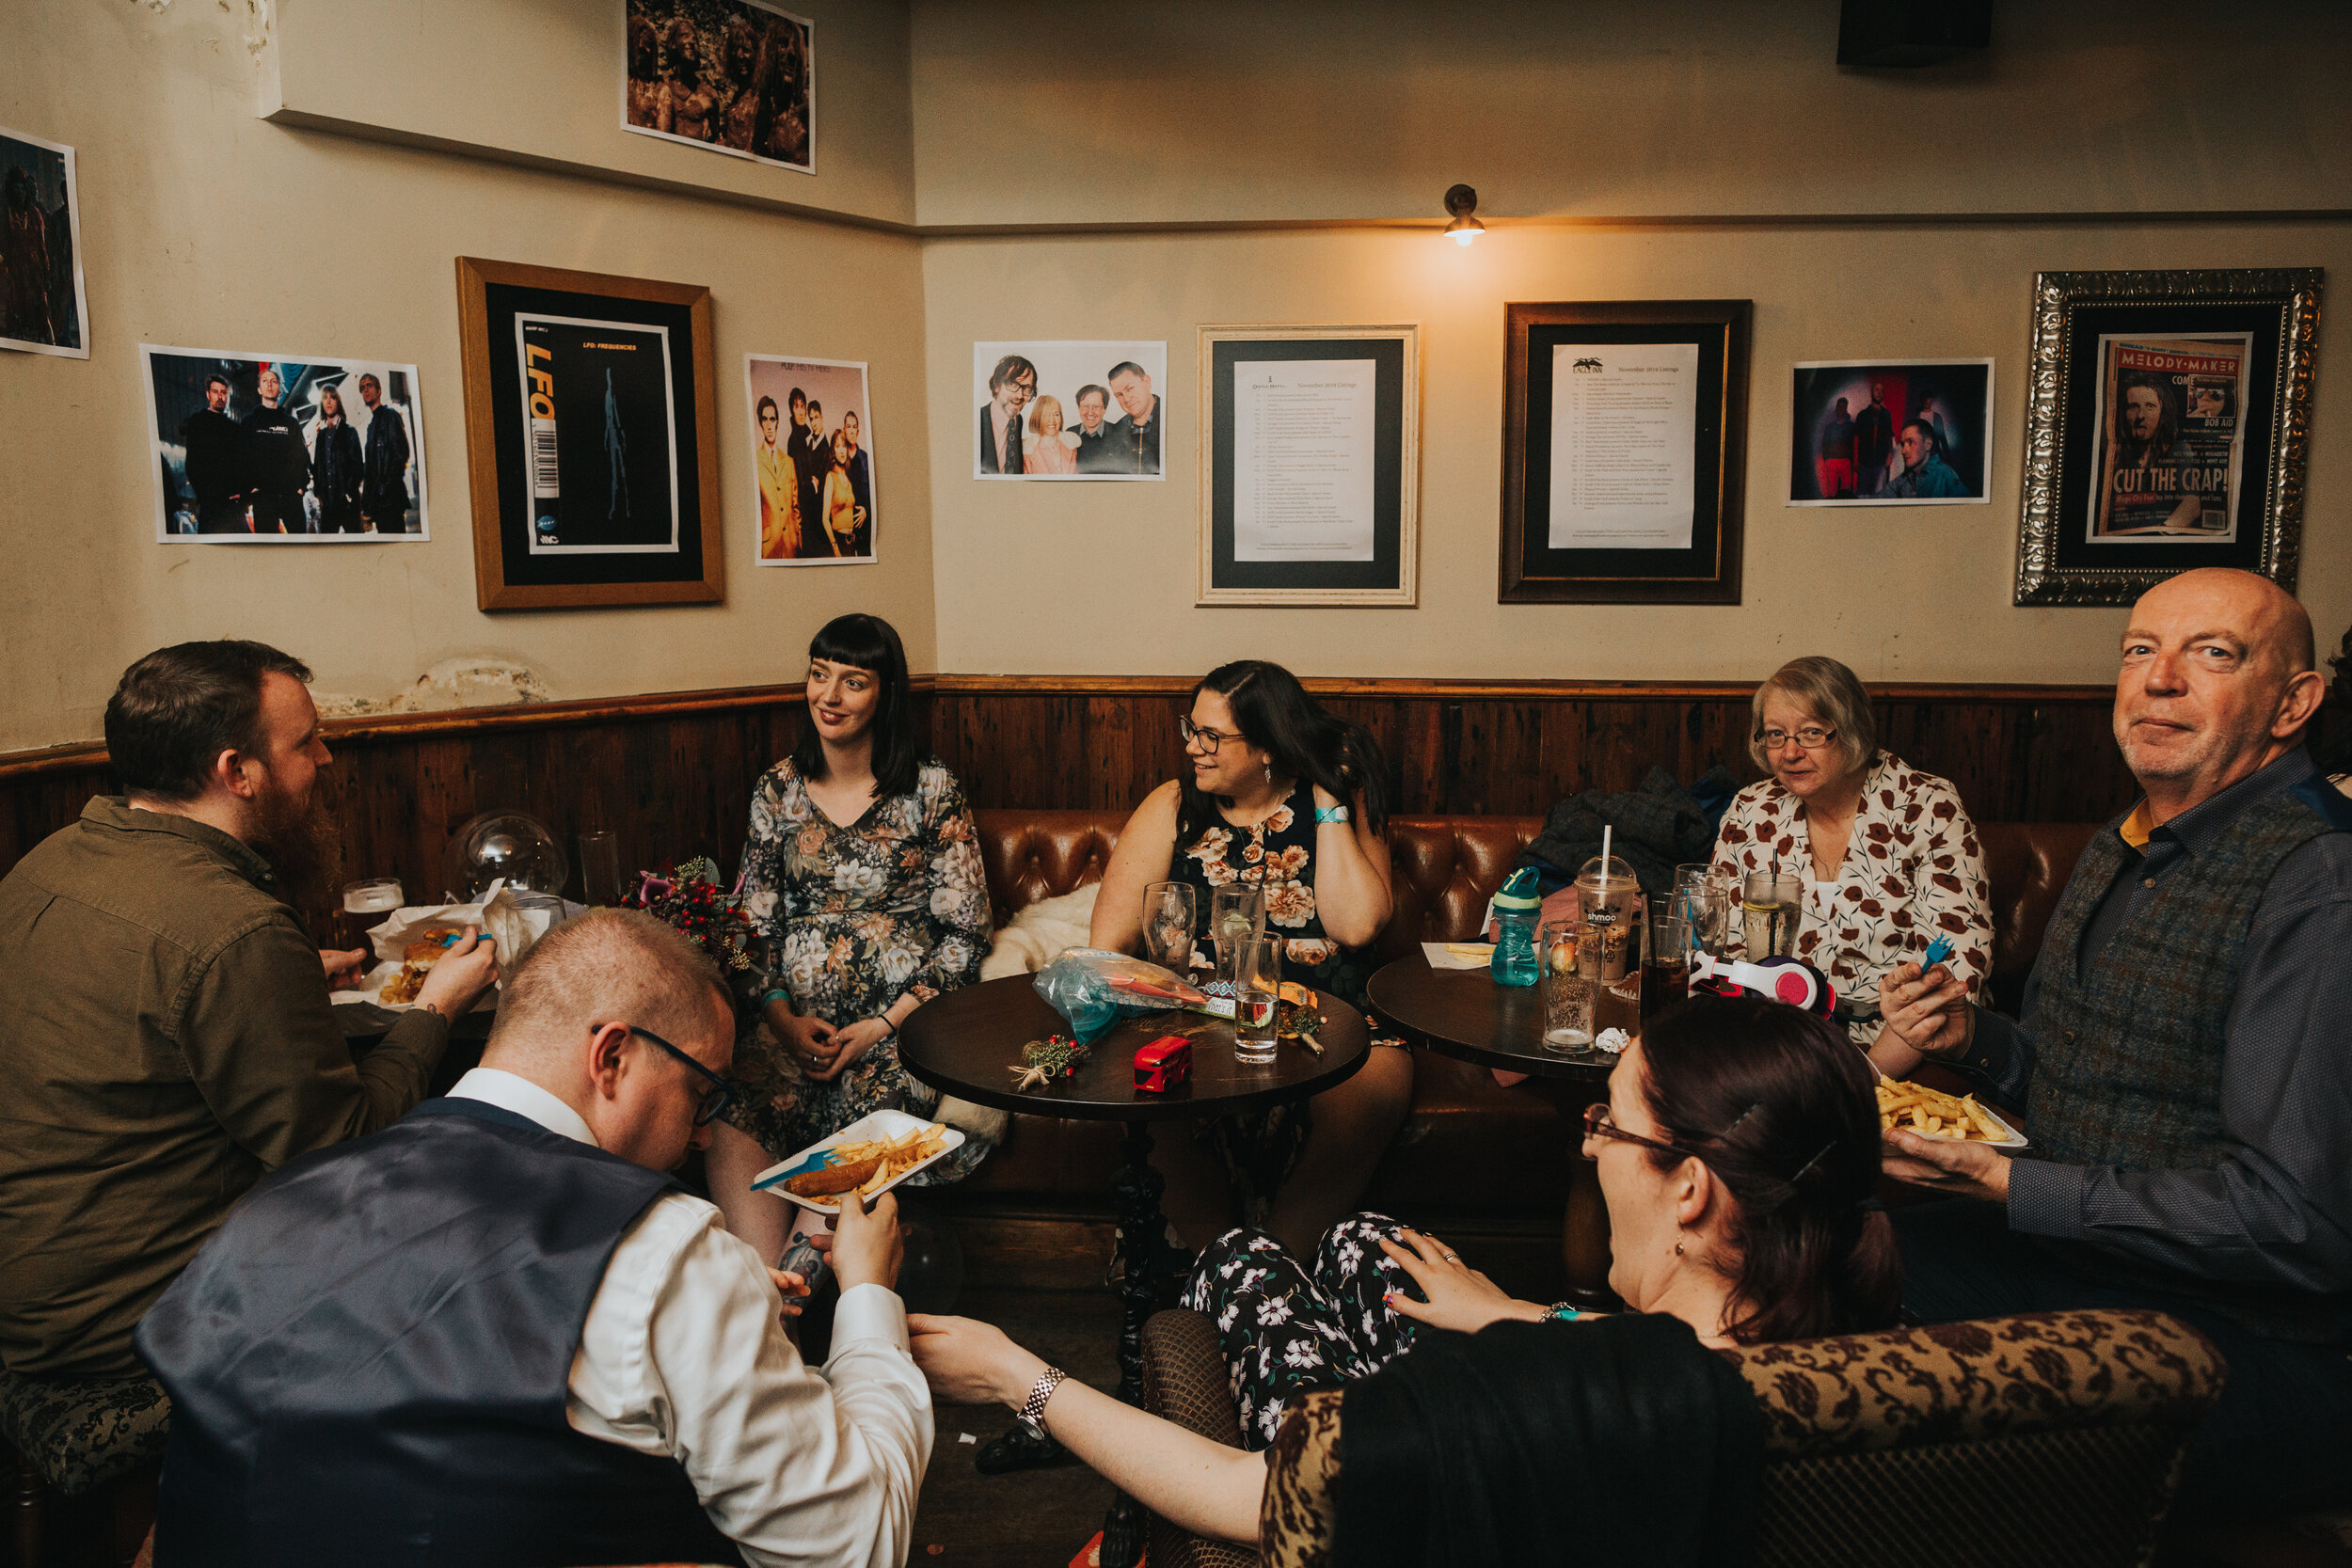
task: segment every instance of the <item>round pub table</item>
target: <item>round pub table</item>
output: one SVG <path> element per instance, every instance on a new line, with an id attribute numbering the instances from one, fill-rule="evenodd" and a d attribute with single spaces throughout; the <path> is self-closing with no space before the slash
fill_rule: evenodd
<path id="1" fill-rule="evenodd" d="M 1610 1261 L 1607 1214 L 1593 1164 L 1581 1156 L 1584 1106 L 1606 1098 L 1605 1082 L 1616 1058 L 1597 1051 L 1561 1055 L 1543 1047 L 1540 988 L 1498 986 L 1487 969 L 1434 969 L 1421 953 L 1395 959 L 1374 974 L 1367 985 L 1371 1001 L 1382 1022 L 1397 1024 L 1440 1053 L 1483 1066 L 1530 1075 L 1529 1091 L 1546 1094 L 1567 1125 L 1570 1167 L 1568 1202 L 1564 1222 L 1564 1256 L 1572 1295 L 1588 1304 L 1605 1305 L 1613 1301 L 1606 1283 Z M 1603 988 L 1595 1007 L 1595 1034 L 1615 1026 L 1639 1034 L 1639 1005 Z"/>
<path id="2" fill-rule="evenodd" d="M 1074 1075 L 1030 1093 L 1011 1087 L 1025 1043 L 1069 1032 L 1068 1023 L 1035 991 L 1030 975 L 1014 975 L 947 992 L 916 1008 L 898 1031 L 899 1061 L 914 1077 L 946 1094 L 1018 1113 L 1122 1123 L 1124 1164 L 1113 1182 L 1123 1317 L 1118 1351 L 1120 1400 L 1141 1402 L 1141 1328 L 1177 1284 L 1152 1267 L 1166 1224 L 1159 1203 L 1165 1180 L 1150 1164 L 1152 1122 L 1193 1120 L 1304 1099 L 1343 1082 L 1362 1067 L 1370 1043 L 1363 1015 L 1329 995 L 1318 992 L 1320 1055 L 1297 1040 L 1283 1041 L 1271 1064 L 1236 1063 L 1232 1023 L 1198 1013 L 1170 1011 L 1126 1016 L 1093 1044 L 1090 1056 Z M 1192 1041 L 1190 1081 L 1165 1093 L 1136 1089 L 1132 1057 L 1138 1047 L 1170 1034 Z M 1129 1568 L 1142 1557 L 1146 1512 L 1123 1493 L 1116 1497 L 1105 1523 L 1101 1562 L 1107 1568 Z M 1005 1469 L 1045 1461 L 1059 1451 L 1057 1445 L 1039 1444 L 1016 1424 L 992 1460 Z"/>

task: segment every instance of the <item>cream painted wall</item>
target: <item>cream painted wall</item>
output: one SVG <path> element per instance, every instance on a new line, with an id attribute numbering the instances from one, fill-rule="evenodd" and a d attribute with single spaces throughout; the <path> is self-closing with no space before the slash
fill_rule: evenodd
<path id="1" fill-rule="evenodd" d="M 914 217 L 906 8 L 892 0 L 792 0 L 787 8 L 814 22 L 818 69 L 815 170 L 805 174 L 629 132 L 622 128 L 623 6 L 617 0 L 276 0 L 266 7 L 267 47 L 260 51 L 262 112 L 278 122 L 462 150 L 549 168 L 589 172 L 620 181 L 903 225 Z"/>
<path id="2" fill-rule="evenodd" d="M 893 618 L 919 668 L 935 668 L 917 246 L 906 238 L 273 125 L 256 118 L 257 68 L 243 5 L 9 0 L 8 35 L 38 40 L 37 68 L 0 66 L 0 124 L 76 145 L 94 356 L 86 361 L 0 352 L 0 559 L 8 591 L 0 623 L 0 751 L 92 738 L 119 671 L 139 653 L 182 639 L 244 634 L 283 645 L 312 662 L 324 691 L 384 694 L 453 655 L 490 655 L 529 664 L 563 697 L 682 689 L 790 678 L 808 633 L 826 617 L 855 607 Z M 483 615 L 475 601 L 453 257 L 462 254 L 708 284 L 714 294 L 727 601 L 720 606 Z M 429 544 L 244 546 L 156 544 L 138 343 L 350 355 L 420 365 L 435 535 Z M 879 566 L 755 569 L 756 526 L 741 356 L 748 351 L 870 360 L 882 520 Z"/>
<path id="3" fill-rule="evenodd" d="M 940 668 L 962 672 L 1183 673 L 1250 655 L 1317 675 L 1749 679 L 1801 653 L 1838 656 L 1867 679 L 2064 682 L 2109 680 L 2123 610 L 2011 609 L 2031 277 L 2038 269 L 2317 265 L 2352 279 L 2352 225 L 1571 228 L 1505 227 L 1466 251 L 1425 231 L 1386 230 L 933 241 L 925 248 Z M 1497 605 L 1504 301 L 1718 297 L 1755 300 L 1743 603 L 1717 609 Z M 1199 324 L 1418 321 L 1422 327 L 1421 609 L 1293 610 L 1197 608 Z M 1832 510 L 1786 507 L 1791 362 L 1804 358 L 1981 356 L 1996 358 L 1993 501 L 1986 506 Z M 1016 486 L 971 480 L 973 340 L 1162 338 L 1169 341 L 1165 483 Z M 2352 339 L 2337 311 L 2324 313 L 2300 594 L 2330 642 L 2352 618 L 2352 449 L 2338 404 Z"/>
<path id="4" fill-rule="evenodd" d="M 2352 209 L 2352 128 L 2343 87 L 2352 69 L 2352 8 L 2336 0 L 1999 0 L 1989 54 L 1919 71 L 1843 72 L 1836 66 L 1836 0 L 1031 0 L 1018 8 L 916 0 L 914 15 L 914 167 L 923 225 L 1172 221 L 1440 219 L 1440 193 L 1457 180 L 1475 185 L 1487 214 L 1638 216 L 1960 213 L 2158 213 Z"/>

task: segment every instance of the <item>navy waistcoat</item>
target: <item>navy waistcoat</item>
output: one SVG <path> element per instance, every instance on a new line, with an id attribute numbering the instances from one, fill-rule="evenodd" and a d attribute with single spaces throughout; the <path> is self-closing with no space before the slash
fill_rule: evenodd
<path id="1" fill-rule="evenodd" d="M 174 1401 L 157 1515 L 156 1560 L 172 1565 L 513 1568 L 663 1560 L 740 1562 L 734 1545 L 708 1521 L 680 1464 L 577 1433 L 565 1419 L 567 1380 L 589 1307 L 622 1233 L 670 1185 L 669 1179 L 477 1101 L 435 1100 L 382 1132 L 295 1162 L 254 1189 L 141 1323 L 135 1343 Z"/>

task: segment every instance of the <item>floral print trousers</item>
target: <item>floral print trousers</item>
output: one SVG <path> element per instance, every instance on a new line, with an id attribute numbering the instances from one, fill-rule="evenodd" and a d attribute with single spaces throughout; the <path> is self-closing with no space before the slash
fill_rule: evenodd
<path id="1" fill-rule="evenodd" d="M 1398 1240 L 1403 1227 L 1389 1216 L 1367 1212 L 1344 1218 L 1325 1234 L 1310 1272 L 1263 1231 L 1241 1227 L 1220 1235 L 1202 1252 L 1181 1304 L 1213 1318 L 1240 1414 L 1244 1447 L 1256 1451 L 1269 1446 L 1292 1400 L 1369 1375 L 1411 1348 L 1417 1324 L 1393 1310 L 1384 1298 L 1394 1291 L 1422 1297 L 1407 1275 L 1378 1247 L 1379 1238 Z"/>

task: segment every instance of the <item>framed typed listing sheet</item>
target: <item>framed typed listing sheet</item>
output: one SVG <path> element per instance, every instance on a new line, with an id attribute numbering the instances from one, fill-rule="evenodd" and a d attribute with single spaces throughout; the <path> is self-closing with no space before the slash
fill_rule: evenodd
<path id="1" fill-rule="evenodd" d="M 1507 304 L 1499 600 L 1502 602 L 1739 603 L 1751 304 L 1744 300 Z"/>
<path id="2" fill-rule="evenodd" d="M 973 477 L 981 481 L 1160 481 L 1163 477 L 1164 395 L 1168 385 L 1165 341 L 1031 341 L 974 342 L 970 396 L 977 404 Z"/>
<path id="3" fill-rule="evenodd" d="M 73 148 L 0 127 L 0 348 L 87 359 L 90 356 Z"/>
<path id="4" fill-rule="evenodd" d="M 1968 359 L 1801 362 L 1793 367 L 1788 506 L 1987 504 L 1994 361 Z"/>
<path id="5" fill-rule="evenodd" d="M 2045 273 L 2036 277 L 2024 491 L 2014 602 L 2019 605 L 2125 605 L 2165 577 L 2197 566 L 2234 566 L 2260 573 L 2293 592 L 2297 574 L 2322 270 Z"/>
<path id="6" fill-rule="evenodd" d="M 866 363 L 746 355 L 746 376 L 756 518 L 759 525 L 755 562 L 761 567 L 875 562 L 877 509 Z"/>
<path id="7" fill-rule="evenodd" d="M 699 287 L 461 258 L 457 269 L 478 595 L 483 610 L 719 601 L 723 597 L 709 291 Z"/>
<path id="8" fill-rule="evenodd" d="M 196 349 L 142 344 L 158 542 L 262 544 L 424 542 L 429 529 L 418 372 L 413 365 L 320 355 Z"/>
<path id="9" fill-rule="evenodd" d="M 1417 603 L 1419 329 L 1417 325 L 1206 326 L 1200 329 L 1200 550 L 1199 604 L 1407 606 Z"/>
<path id="10" fill-rule="evenodd" d="M 626 21 L 622 126 L 628 131 L 814 174 L 814 22 L 762 0 L 623 0 Z"/>

